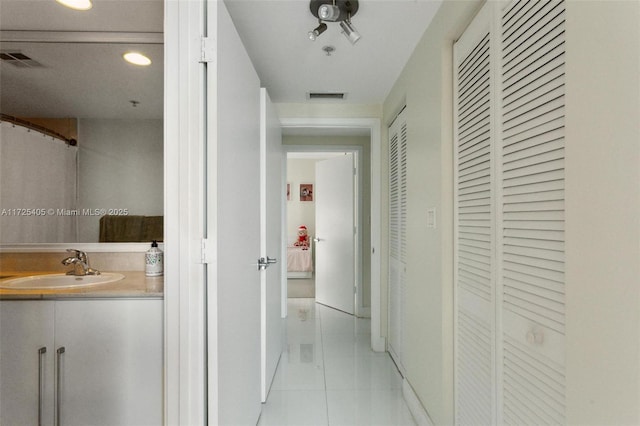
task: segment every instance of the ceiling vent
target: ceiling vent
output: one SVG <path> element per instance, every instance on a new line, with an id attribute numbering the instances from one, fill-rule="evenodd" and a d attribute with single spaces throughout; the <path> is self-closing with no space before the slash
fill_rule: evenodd
<path id="1" fill-rule="evenodd" d="M 346 99 L 346 94 L 344 93 L 333 92 L 329 93 L 325 92 L 311 92 L 307 94 L 307 98 L 311 100 L 317 99 L 326 100 L 342 100 Z"/>
<path id="2" fill-rule="evenodd" d="M 20 52 L 10 51 L 2 51 L 0 54 L 0 60 L 4 63 L 10 64 L 17 67 L 24 68 L 28 68 L 43 67 L 43 65 L 24 54 Z"/>

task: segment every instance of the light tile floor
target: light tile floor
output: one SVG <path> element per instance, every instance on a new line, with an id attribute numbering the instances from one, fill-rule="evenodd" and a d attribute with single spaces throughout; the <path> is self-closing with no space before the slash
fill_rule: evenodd
<path id="1" fill-rule="evenodd" d="M 287 347 L 281 358 L 267 401 L 263 406 L 259 426 L 341 425 L 345 426 L 366 425 L 416 425 L 402 397 L 401 376 L 387 353 L 374 353 L 370 348 L 370 320 L 356 318 L 350 315 L 316 303 L 313 299 L 298 299 L 288 300 L 287 337 Z"/>

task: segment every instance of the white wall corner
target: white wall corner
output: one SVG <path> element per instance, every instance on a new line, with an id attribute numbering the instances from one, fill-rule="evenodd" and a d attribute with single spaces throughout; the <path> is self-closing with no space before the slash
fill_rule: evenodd
<path id="1" fill-rule="evenodd" d="M 426 410 L 415 393 L 408 381 L 404 377 L 402 385 L 402 390 L 403 396 L 413 417 L 415 421 L 418 426 L 433 426 L 435 425 L 429 416 Z"/>

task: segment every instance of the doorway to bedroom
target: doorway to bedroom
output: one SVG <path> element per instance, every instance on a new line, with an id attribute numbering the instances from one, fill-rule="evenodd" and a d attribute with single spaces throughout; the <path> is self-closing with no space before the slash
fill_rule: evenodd
<path id="1" fill-rule="evenodd" d="M 308 237 L 309 247 L 306 255 L 311 261 L 312 271 L 293 271 L 288 267 L 287 293 L 290 298 L 312 298 L 316 301 L 357 316 L 367 317 L 371 315 L 371 168 L 371 132 L 368 127 L 354 128 L 341 127 L 323 128 L 295 128 L 283 126 L 283 144 L 287 157 L 287 165 L 284 173 L 287 196 L 283 226 L 285 233 L 282 238 L 287 244 L 287 252 L 296 250 L 294 245 L 305 230 Z M 324 191 L 316 176 L 318 165 L 341 159 L 354 162 L 345 179 L 352 183 L 343 183 L 332 191 Z M 327 192 L 350 198 L 351 212 L 343 213 L 330 206 L 326 215 L 317 213 Z M 335 257 L 337 250 L 329 244 L 337 238 L 349 240 L 353 242 L 350 254 Z M 342 227 L 337 236 L 331 236 L 321 229 L 323 216 L 333 216 L 338 216 L 338 225 L 329 225 L 331 230 Z M 351 273 L 351 281 L 322 293 L 322 276 L 327 277 L 332 284 L 339 280 L 344 280 Z M 324 263 L 329 265 L 332 271 L 322 271 L 323 250 L 335 256 Z M 341 262 L 351 258 L 350 272 Z M 353 191 L 349 196 L 344 190 L 350 185 Z M 337 173 L 329 172 L 331 176 Z"/>
<path id="2" fill-rule="evenodd" d="M 286 215 L 287 269 L 287 298 L 316 298 L 316 275 L 317 271 L 316 252 L 321 240 L 318 235 L 317 223 L 318 207 L 316 171 L 319 162 L 345 155 L 344 151 L 338 152 L 288 152 L 287 157 L 287 171 L 286 186 L 287 196 Z"/>
<path id="3" fill-rule="evenodd" d="M 287 153 L 286 170 L 287 199 L 286 206 L 287 276 L 287 298 L 315 298 L 315 262 L 313 238 L 315 234 L 315 203 L 313 199 L 315 179 L 315 164 L 323 158 L 319 153 L 303 152 Z"/>
<path id="4" fill-rule="evenodd" d="M 301 117 L 280 113 L 284 159 L 287 153 L 310 152 L 357 152 L 358 171 L 357 210 L 360 225 L 357 230 L 358 242 L 356 257 L 358 265 L 355 300 L 355 317 L 371 318 L 371 346 L 375 352 L 384 352 L 386 347 L 385 338 L 381 336 L 381 275 L 382 271 L 380 254 L 381 240 L 381 171 L 380 167 L 381 149 L 381 124 L 378 118 Z M 282 241 L 287 242 L 287 202 L 283 196 Z M 282 305 L 283 318 L 287 316 L 286 280 L 283 278 Z M 282 190 L 285 193 L 287 180 L 286 161 L 283 161 Z M 283 277 L 286 277 L 286 261 L 282 262 Z M 295 189 L 291 184 L 292 197 Z M 287 256 L 283 253 L 283 260 Z"/>

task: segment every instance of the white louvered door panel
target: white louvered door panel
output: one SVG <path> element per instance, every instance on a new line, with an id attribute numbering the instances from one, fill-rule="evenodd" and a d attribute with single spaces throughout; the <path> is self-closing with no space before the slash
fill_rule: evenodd
<path id="1" fill-rule="evenodd" d="M 456 198 L 456 423 L 461 424 L 505 424 L 532 425 L 565 423 L 565 352 L 564 229 L 564 53 L 565 10 L 563 1 L 533 1 L 517 0 L 507 3 L 492 2 L 485 5 L 455 46 L 456 118 Z"/>
<path id="2" fill-rule="evenodd" d="M 404 375 L 403 355 L 404 333 L 404 314 L 406 277 L 407 203 L 407 125 L 404 111 L 402 111 L 389 128 L 390 149 L 389 153 L 390 169 L 390 210 L 389 214 L 390 246 L 389 307 L 389 352 Z"/>
<path id="3" fill-rule="evenodd" d="M 456 92 L 455 97 L 456 118 L 455 123 L 455 176 L 456 232 L 455 242 L 456 276 L 456 372 L 456 423 L 463 425 L 485 425 L 495 423 L 495 289 L 493 187 L 493 163 L 492 70 L 492 59 L 490 26 L 492 13 L 490 6 L 485 6 L 454 47 Z"/>
<path id="4" fill-rule="evenodd" d="M 502 424 L 565 424 L 564 332 L 565 328 L 564 253 L 564 26 L 565 14 L 563 1 L 549 1 L 513 1 L 502 12 L 502 110 L 501 189 L 502 229 L 501 250 L 503 346 L 502 351 Z"/>

